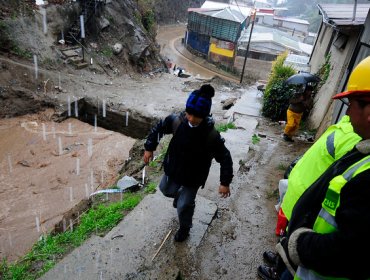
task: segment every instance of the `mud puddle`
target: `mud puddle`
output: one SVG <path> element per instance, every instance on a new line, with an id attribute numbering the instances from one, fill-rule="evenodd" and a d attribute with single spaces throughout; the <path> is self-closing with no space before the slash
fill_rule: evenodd
<path id="1" fill-rule="evenodd" d="M 59 123 L 51 122 L 52 111 L 48 110 L 39 114 L 0 120 L 0 258 L 6 258 L 11 261 L 15 260 L 27 252 L 42 234 L 50 232 L 56 223 L 60 222 L 64 214 L 96 190 L 108 187 L 115 183 L 119 171 L 128 157 L 135 140 L 118 133 L 95 127 L 72 118 Z M 65 221 L 67 227 L 71 221 Z"/>

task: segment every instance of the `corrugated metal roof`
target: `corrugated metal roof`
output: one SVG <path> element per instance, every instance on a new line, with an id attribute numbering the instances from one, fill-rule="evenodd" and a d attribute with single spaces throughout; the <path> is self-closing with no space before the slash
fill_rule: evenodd
<path id="1" fill-rule="evenodd" d="M 284 65 L 289 65 L 293 67 L 298 71 L 303 71 L 310 72 L 310 66 L 308 65 L 309 61 L 309 57 L 307 56 L 298 55 L 292 54 L 288 54 L 285 61 L 284 60 Z"/>
<path id="2" fill-rule="evenodd" d="M 298 23 L 300 24 L 309 25 L 309 22 L 306 20 L 299 19 L 290 17 L 281 17 L 275 16 L 274 19 L 276 20 L 280 20 L 288 22 Z"/>
<path id="3" fill-rule="evenodd" d="M 285 61 L 288 62 L 296 64 L 307 65 L 308 65 L 309 61 L 309 57 L 307 56 L 298 55 L 292 54 L 288 54 L 288 55 Z"/>
<path id="4" fill-rule="evenodd" d="M 240 4 L 236 5 L 224 3 L 210 1 L 206 0 L 201 7 L 201 8 L 206 9 L 221 9 L 229 7 L 230 8 L 235 11 L 238 11 L 243 14 L 244 17 L 248 17 L 251 14 L 252 8 Z"/>
<path id="5" fill-rule="evenodd" d="M 353 19 L 353 14 L 354 4 L 317 4 L 320 10 L 323 15 L 323 20 L 325 23 L 334 24 L 338 26 L 353 25 L 363 25 L 365 21 L 367 15 L 370 8 L 370 4 L 357 4 L 356 12 L 354 22 Z"/>
<path id="6" fill-rule="evenodd" d="M 233 10 L 228 7 L 225 7 L 227 8 L 215 10 L 201 11 L 199 13 L 209 16 L 222 19 L 228 20 L 241 23 L 245 21 L 246 18 L 240 12 Z"/>
<path id="7" fill-rule="evenodd" d="M 313 46 L 308 44 L 302 43 L 297 41 L 297 39 L 279 30 L 270 27 L 255 25 L 252 33 L 251 42 L 251 47 L 254 42 L 269 42 L 277 44 L 285 47 L 285 48 L 310 55 L 312 51 Z M 241 45 L 245 45 L 249 38 L 250 32 L 250 27 L 243 31 L 239 40 Z"/>

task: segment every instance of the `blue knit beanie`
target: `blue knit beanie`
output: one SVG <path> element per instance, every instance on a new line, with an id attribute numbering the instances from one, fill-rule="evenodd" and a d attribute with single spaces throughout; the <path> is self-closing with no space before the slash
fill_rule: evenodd
<path id="1" fill-rule="evenodd" d="M 202 85 L 200 89 L 194 91 L 190 94 L 186 103 L 186 112 L 190 114 L 198 117 L 203 118 L 207 117 L 210 113 L 212 104 L 212 96 L 213 98 L 215 92 L 213 87 L 208 84 L 204 84 L 206 85 Z"/>

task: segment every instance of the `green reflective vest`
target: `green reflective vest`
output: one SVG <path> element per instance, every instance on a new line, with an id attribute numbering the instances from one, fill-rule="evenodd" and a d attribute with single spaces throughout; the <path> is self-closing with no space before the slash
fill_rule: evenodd
<path id="1" fill-rule="evenodd" d="M 297 163 L 290 173 L 288 180 L 288 187 L 281 206 L 284 213 L 288 220 L 290 220 L 293 208 L 299 198 L 308 187 L 320 177 L 320 176 L 332 163 L 340 158 L 354 147 L 361 139 L 361 137 L 355 133 L 349 119 L 349 116 L 344 115 L 338 124 L 330 126 L 320 138 L 313 144 L 311 148 L 307 150 L 301 159 Z"/>
<path id="2" fill-rule="evenodd" d="M 314 224 L 313 229 L 315 232 L 324 234 L 333 232 L 337 230 L 337 226 L 335 218 L 337 208 L 340 206 L 340 192 L 344 185 L 354 177 L 360 173 L 366 170 L 370 169 L 370 155 L 367 156 L 350 167 L 341 175 L 336 176 L 330 181 L 328 189 L 324 200 L 322 203 L 322 207 Z M 301 266 L 299 266 L 296 272 L 294 279 L 326 280 L 339 279 L 348 279 L 344 278 L 324 277 L 320 275 L 312 270 L 307 269 Z"/>

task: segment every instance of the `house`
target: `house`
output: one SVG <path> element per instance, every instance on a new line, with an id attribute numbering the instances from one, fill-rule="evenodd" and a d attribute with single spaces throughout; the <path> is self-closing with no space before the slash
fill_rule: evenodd
<path id="1" fill-rule="evenodd" d="M 246 20 L 250 18 L 244 16 L 241 12 L 228 7 L 222 8 L 188 8 L 188 19 L 187 30 L 185 36 L 185 46 L 189 51 L 205 58 L 211 62 L 218 64 L 232 70 L 234 64 L 235 58 L 237 51 L 237 43 L 242 30 L 246 24 Z"/>
<path id="2" fill-rule="evenodd" d="M 301 41 L 303 41 L 309 34 L 308 30 L 309 26 L 309 21 L 296 18 L 280 16 L 286 9 L 268 8 L 257 8 L 256 23 L 262 25 L 269 26 L 291 34 Z"/>
<path id="3" fill-rule="evenodd" d="M 288 65 L 294 68 L 297 72 L 299 71 L 306 72 L 310 72 L 309 60 L 309 56 L 300 55 L 292 54 L 288 54 L 284 62 L 284 65 Z"/>
<path id="4" fill-rule="evenodd" d="M 312 51 L 312 45 L 307 44 L 297 41 L 292 35 L 272 27 L 259 25 L 256 24 L 253 30 L 250 42 L 248 57 L 264 60 L 271 61 L 275 60 L 277 56 L 286 51 L 288 51 L 292 54 L 306 56 L 308 57 Z M 241 36 L 239 40 L 239 50 L 238 55 L 244 56 L 249 41 L 250 31 L 249 27 L 243 31 Z"/>
<path id="5" fill-rule="evenodd" d="M 252 5 L 250 6 L 246 6 L 245 4 L 234 1 L 228 1 L 231 3 L 224 3 L 206 0 L 202 5 L 200 8 L 203 9 L 211 9 L 209 10 L 215 9 L 219 9 L 229 8 L 235 11 L 237 11 L 239 12 L 246 18 L 250 16 L 252 9 Z"/>
<path id="6" fill-rule="evenodd" d="M 317 73 L 322 67 L 326 65 L 326 69 L 330 69 L 329 76 L 316 95 L 315 100 L 315 105 L 309 117 L 309 126 L 318 130 L 317 134 L 321 135 L 324 130 L 331 124 L 337 122 L 341 115 L 343 115 L 346 109 L 342 102 L 332 100 L 333 95 L 344 90 L 346 86 L 349 76 L 353 68 L 364 58 L 370 55 L 370 18 L 369 14 L 370 4 L 318 4 L 319 11 L 322 16 L 322 21 L 310 60 L 311 73 Z"/>

